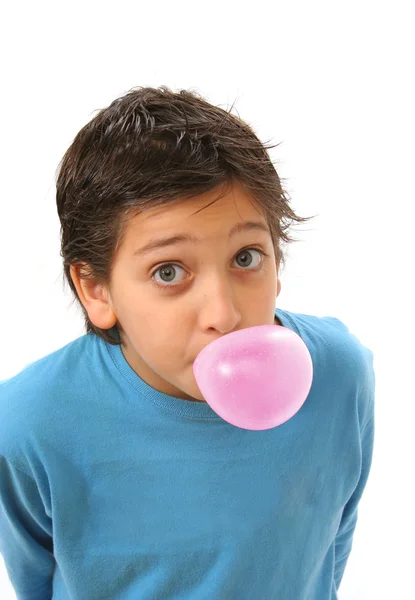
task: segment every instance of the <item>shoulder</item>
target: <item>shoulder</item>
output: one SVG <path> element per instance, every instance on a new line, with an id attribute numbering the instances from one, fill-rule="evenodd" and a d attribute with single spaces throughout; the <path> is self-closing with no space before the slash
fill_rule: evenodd
<path id="1" fill-rule="evenodd" d="M 362 343 L 359 339 L 344 322 L 334 316 L 315 316 L 284 311 L 283 316 L 290 327 L 299 334 L 309 349 L 313 364 L 313 383 L 320 393 L 327 392 L 336 399 L 343 398 L 348 406 L 358 413 L 359 422 L 363 428 L 374 417 L 375 385 L 374 356 L 372 350 Z"/>
<path id="2" fill-rule="evenodd" d="M 28 364 L 15 375 L 7 379 L 0 381 L 0 407 L 4 401 L 5 397 L 15 392 L 27 392 L 43 386 L 49 387 L 53 383 L 59 382 L 58 376 L 64 376 L 74 365 L 78 364 L 83 355 L 93 343 L 94 336 L 88 335 L 83 335 L 51 353 Z"/>
<path id="3" fill-rule="evenodd" d="M 290 327 L 299 334 L 307 346 L 312 356 L 323 368 L 337 374 L 343 378 L 351 377 L 354 382 L 362 383 L 373 377 L 373 353 L 371 349 L 364 345 L 348 325 L 337 317 L 331 316 L 317 316 L 281 310 L 283 318 Z"/>
<path id="4" fill-rule="evenodd" d="M 8 456 L 21 451 L 26 444 L 31 444 L 30 440 L 34 440 L 39 431 L 43 431 L 52 425 L 52 420 L 57 413 L 56 407 L 69 400 L 74 382 L 78 381 L 81 370 L 88 370 L 90 361 L 96 342 L 93 335 L 84 335 L 28 365 L 15 375 L 5 380 L 0 381 L 0 454 Z"/>

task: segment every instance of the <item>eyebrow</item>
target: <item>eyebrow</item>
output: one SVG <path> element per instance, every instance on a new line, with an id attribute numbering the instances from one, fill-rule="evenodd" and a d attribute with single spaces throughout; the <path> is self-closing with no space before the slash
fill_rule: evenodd
<path id="1" fill-rule="evenodd" d="M 158 249 L 184 242 L 199 243 L 200 239 L 190 234 L 181 233 L 173 236 L 152 241 L 137 250 L 133 253 L 133 256 L 146 254 Z M 239 232 L 251 231 L 255 230 L 270 233 L 269 228 L 264 223 L 256 221 L 246 221 L 235 225 L 230 231 L 227 238 L 229 239 Z"/>

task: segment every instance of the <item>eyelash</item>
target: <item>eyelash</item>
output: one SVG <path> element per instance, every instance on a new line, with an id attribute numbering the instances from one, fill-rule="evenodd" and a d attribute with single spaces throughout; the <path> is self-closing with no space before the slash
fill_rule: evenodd
<path id="1" fill-rule="evenodd" d="M 155 281 L 154 276 L 157 272 L 167 266 L 178 266 L 182 268 L 181 265 L 171 262 L 167 262 L 160 265 L 152 271 L 151 276 L 152 281 L 157 287 L 162 288 L 175 288 L 180 286 L 184 282 L 175 283 L 177 284 L 162 283 Z M 270 256 L 262 250 L 258 248 L 254 247 L 247 247 L 249 248 L 244 248 L 239 251 L 236 255 L 237 256 L 241 253 L 245 251 L 253 250 L 257 252 L 261 255 L 263 259 L 260 264 L 259 267 L 262 267 L 265 259 Z M 258 267 L 254 269 L 242 269 L 240 270 L 254 271 L 258 270 Z"/>

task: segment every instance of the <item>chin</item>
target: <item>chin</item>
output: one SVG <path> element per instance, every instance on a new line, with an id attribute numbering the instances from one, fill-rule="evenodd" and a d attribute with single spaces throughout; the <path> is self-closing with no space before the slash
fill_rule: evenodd
<path id="1" fill-rule="evenodd" d="M 203 402 L 206 402 L 195 380 L 195 378 L 193 372 L 192 373 L 192 378 L 193 380 L 186 390 L 183 390 L 185 394 L 189 396 L 191 400 L 195 400 Z"/>
<path id="2" fill-rule="evenodd" d="M 189 389 L 186 391 L 184 392 L 191 398 L 189 399 L 205 402 L 205 400 L 199 389 L 197 385 L 196 386 L 194 389 Z"/>

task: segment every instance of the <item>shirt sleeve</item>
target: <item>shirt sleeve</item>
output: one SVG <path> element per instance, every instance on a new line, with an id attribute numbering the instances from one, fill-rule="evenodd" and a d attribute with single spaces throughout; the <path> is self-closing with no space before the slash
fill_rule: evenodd
<path id="1" fill-rule="evenodd" d="M 0 454 L 0 552 L 3 557 L 7 573 L 17 596 L 18 600 L 50 600 L 52 596 L 52 586 L 55 563 L 53 552 L 52 525 L 51 519 L 46 513 L 38 487 L 34 479 L 19 469 L 13 467 L 5 457 Z"/>
<path id="2" fill-rule="evenodd" d="M 368 354 L 371 362 L 368 369 L 365 383 L 361 397 L 364 414 L 364 422 L 361 431 L 361 443 L 362 461 L 360 477 L 357 485 L 352 495 L 345 506 L 343 511 L 341 520 L 335 540 L 335 560 L 334 577 L 337 591 L 339 588 L 352 547 L 353 537 L 357 522 L 358 514 L 358 505 L 361 499 L 368 480 L 373 454 L 375 426 L 374 407 L 375 385 L 375 376 L 372 365 L 373 355 L 370 350 Z"/>

